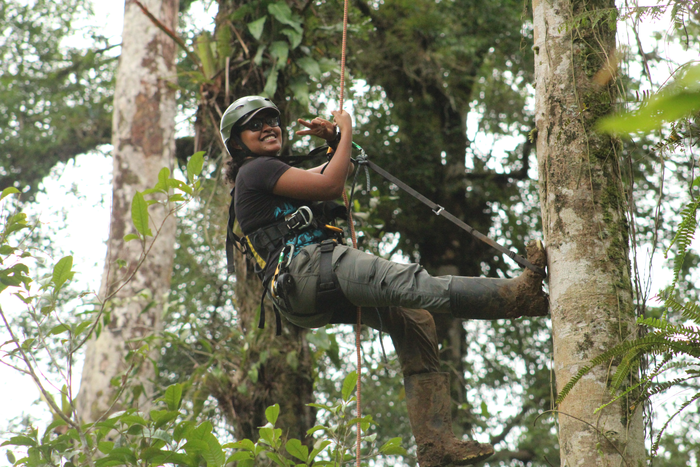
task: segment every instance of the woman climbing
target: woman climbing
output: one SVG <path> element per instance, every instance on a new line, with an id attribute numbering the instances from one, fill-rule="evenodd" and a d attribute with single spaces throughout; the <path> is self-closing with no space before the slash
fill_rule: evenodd
<path id="1" fill-rule="evenodd" d="M 268 98 L 249 96 L 237 100 L 227 108 L 221 120 L 221 135 L 232 160 L 228 161 L 227 178 L 234 186 L 228 240 L 235 240 L 256 260 L 265 291 L 272 299 L 275 309 L 293 324 L 307 328 L 315 328 L 331 323 L 355 323 L 357 307 L 363 307 L 362 323 L 390 334 L 404 374 L 409 418 L 418 449 L 418 460 L 421 467 L 474 464 L 495 453 L 491 444 L 457 440 L 452 431 L 448 374 L 440 372 L 436 331 L 431 313 L 448 313 L 459 319 L 495 319 L 546 315 L 548 311 L 548 298 L 542 289 L 543 277 L 528 269 L 517 278 L 508 279 L 449 276 L 433 277 L 418 264 L 398 264 L 339 243 L 338 229 L 329 224 L 338 210 L 325 202 L 338 198 L 343 191 L 347 175 L 351 170 L 352 120 L 343 110 L 333 112 L 335 124 L 321 118 L 297 121 L 306 128 L 295 133 L 324 138 L 335 153 L 327 164 L 307 170 L 292 167 L 278 158 L 283 144 L 279 109 Z M 538 243 L 528 246 L 528 260 L 539 267 L 545 267 L 544 251 Z M 240 239 L 233 232 L 233 218 L 238 220 L 243 235 Z"/>

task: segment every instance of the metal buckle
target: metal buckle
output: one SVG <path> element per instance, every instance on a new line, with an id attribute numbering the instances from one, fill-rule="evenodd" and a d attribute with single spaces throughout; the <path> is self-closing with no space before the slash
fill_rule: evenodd
<path id="1" fill-rule="evenodd" d="M 313 214 L 311 210 L 308 206 L 301 206 L 297 211 L 293 213 L 287 221 L 287 227 L 291 230 L 298 229 L 302 229 L 310 225 L 313 220 Z"/>

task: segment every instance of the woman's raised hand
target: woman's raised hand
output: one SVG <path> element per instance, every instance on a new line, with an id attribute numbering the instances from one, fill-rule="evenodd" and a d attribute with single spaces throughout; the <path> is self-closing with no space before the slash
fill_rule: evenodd
<path id="1" fill-rule="evenodd" d="M 308 129 L 296 131 L 296 134 L 301 136 L 308 135 L 316 136 L 324 139 L 328 141 L 335 138 L 335 125 L 329 121 L 319 117 L 317 117 L 310 121 L 306 121 L 300 118 L 298 119 L 298 123 L 308 128 Z"/>
<path id="2" fill-rule="evenodd" d="M 338 126 L 342 134 L 352 135 L 352 119 L 349 113 L 343 110 L 336 110 L 331 112 L 333 114 L 335 122 Z"/>

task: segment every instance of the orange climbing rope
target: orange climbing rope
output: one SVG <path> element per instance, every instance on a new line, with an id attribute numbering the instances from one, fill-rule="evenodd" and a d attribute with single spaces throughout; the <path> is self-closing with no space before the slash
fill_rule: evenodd
<path id="1" fill-rule="evenodd" d="M 357 419 L 356 460 L 356 466 L 360 467 L 361 463 L 361 421 L 360 423 L 361 416 L 361 359 L 361 307 L 357 307 L 356 339 L 357 371 L 357 386 L 356 390 L 357 412 Z M 340 83 L 339 109 L 343 111 L 345 79 L 346 54 L 348 16 L 348 0 L 344 0 L 343 26 L 342 35 L 341 60 Z M 353 248 L 357 248 L 356 234 L 353 221 L 347 193 L 343 190 L 343 198 L 349 214 L 349 224 L 352 240 Z"/>

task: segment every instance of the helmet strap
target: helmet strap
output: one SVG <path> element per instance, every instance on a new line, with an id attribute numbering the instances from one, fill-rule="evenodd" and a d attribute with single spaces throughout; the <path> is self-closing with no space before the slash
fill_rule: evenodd
<path id="1" fill-rule="evenodd" d="M 251 157 L 259 157 L 251 151 L 250 150 L 242 141 L 239 133 L 232 131 L 231 137 L 234 141 L 239 147 L 240 149 L 244 154 L 244 158 Z"/>

